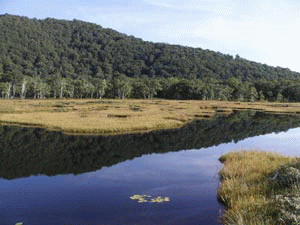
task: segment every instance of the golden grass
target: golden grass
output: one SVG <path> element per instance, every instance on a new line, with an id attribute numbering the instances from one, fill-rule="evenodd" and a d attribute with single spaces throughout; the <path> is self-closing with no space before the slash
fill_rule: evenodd
<path id="1" fill-rule="evenodd" d="M 264 111 L 274 113 L 287 113 L 291 114 L 300 113 L 300 104 L 294 103 L 287 104 L 271 103 L 263 103 L 259 102 L 255 103 L 218 101 L 176 100 L 162 100 L 158 99 L 154 100 L 116 100 L 106 99 L 102 100 L 90 99 L 81 100 L 77 99 L 50 99 L 48 100 L 0 100 L 0 122 L 2 123 L 35 126 L 62 131 L 69 133 L 92 134 L 108 134 L 142 132 L 151 130 L 177 128 L 196 119 L 209 119 L 216 113 L 229 114 L 235 109 L 251 109 Z"/>
<path id="2" fill-rule="evenodd" d="M 270 175 L 273 171 L 281 166 L 281 165 L 290 163 L 295 160 L 295 158 L 287 157 L 272 153 L 253 151 L 240 151 L 226 154 L 221 157 L 220 161 L 224 162 L 224 166 L 220 173 L 222 183 L 221 184 L 218 191 L 218 197 L 221 202 L 225 204 L 227 210 L 223 216 L 223 224 L 256 224 L 276 224 L 275 219 L 273 216 L 276 212 L 276 208 L 270 203 L 270 199 L 276 194 L 276 190 L 272 189 L 270 183 L 271 182 Z"/>

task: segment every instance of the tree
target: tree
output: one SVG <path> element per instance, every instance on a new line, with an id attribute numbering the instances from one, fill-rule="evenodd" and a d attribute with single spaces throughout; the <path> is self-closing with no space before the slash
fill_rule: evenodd
<path id="1" fill-rule="evenodd" d="M 4 82 L 0 82 L 0 88 L 1 98 L 5 98 L 6 96 L 6 83 Z"/>
<path id="2" fill-rule="evenodd" d="M 129 81 L 128 77 L 127 77 L 123 74 L 121 74 L 121 75 L 113 79 L 113 85 L 116 90 L 117 90 L 117 94 L 118 98 L 124 99 L 129 96 L 132 90 L 132 86 Z"/>
<path id="3" fill-rule="evenodd" d="M 36 99 L 37 98 L 42 99 L 40 98 L 44 98 L 49 95 L 50 91 L 50 88 L 48 84 L 39 76 L 36 76 L 31 79 L 31 89 L 33 93 L 33 97 Z"/>
<path id="4" fill-rule="evenodd" d="M 90 93 L 89 86 L 89 82 L 85 79 L 77 79 L 74 83 L 74 91 L 76 96 L 81 98 L 85 97 Z"/>
<path id="5" fill-rule="evenodd" d="M 93 98 L 94 92 L 96 91 L 95 87 L 92 82 L 88 82 L 88 93 L 90 94 L 90 98 Z"/>
<path id="6" fill-rule="evenodd" d="M 282 94 L 279 92 L 277 95 L 276 101 L 280 102 L 283 101 L 284 98 Z"/>
<path id="7" fill-rule="evenodd" d="M 47 95 L 48 97 L 50 90 L 48 84 L 44 81 L 42 80 L 40 80 L 38 84 L 38 97 L 39 99 L 46 98 Z"/>
<path id="8" fill-rule="evenodd" d="M 8 82 L 5 82 L 4 84 L 4 88 L 5 98 L 8 99 L 11 97 L 12 83 Z"/>
<path id="9" fill-rule="evenodd" d="M 265 97 L 261 89 L 259 92 L 259 101 L 265 101 Z"/>
<path id="10" fill-rule="evenodd" d="M 97 66 L 96 71 L 96 73 L 95 78 L 100 79 L 105 79 L 105 76 L 100 66 Z M 111 73 L 113 72 L 111 71 L 110 71 Z"/>
<path id="11" fill-rule="evenodd" d="M 250 90 L 250 101 L 253 102 L 257 100 L 258 99 L 258 95 L 257 91 L 255 87 L 251 87 Z"/>
<path id="12" fill-rule="evenodd" d="M 96 79 L 94 79 L 95 87 L 95 88 L 98 94 L 98 96 L 100 99 L 104 96 L 106 88 L 107 88 L 107 83 L 105 79 L 94 78 Z"/>
<path id="13" fill-rule="evenodd" d="M 194 98 L 197 99 L 202 99 L 205 94 L 204 95 L 204 90 L 206 85 L 202 80 L 198 79 L 194 79 L 190 81 L 190 86 L 191 84 L 194 94 Z"/>
<path id="14" fill-rule="evenodd" d="M 233 89 L 232 95 L 233 99 L 240 99 L 241 97 L 239 92 L 239 88 L 241 84 L 241 80 L 234 77 L 232 78 L 231 78 L 226 82 L 229 86 L 230 87 Z"/>
<path id="15" fill-rule="evenodd" d="M 150 78 L 144 75 L 141 78 L 131 79 L 132 86 L 135 88 L 135 92 L 139 92 L 139 94 L 142 95 L 137 97 L 141 97 L 150 99 L 157 95 L 157 92 L 162 90 L 162 86 L 159 79 Z"/>
<path id="16" fill-rule="evenodd" d="M 217 91 L 218 81 L 216 79 L 212 78 L 204 78 L 203 80 L 205 84 L 206 85 L 202 88 L 204 89 L 203 92 L 203 100 L 214 100 L 215 98 L 216 93 L 217 95 Z"/>
<path id="17" fill-rule="evenodd" d="M 66 84 L 66 81 L 68 81 L 64 78 L 58 77 L 57 80 L 57 82 L 59 86 L 58 85 L 59 89 L 59 98 L 63 98 L 64 96 L 64 94 L 67 82 Z"/>
<path id="18" fill-rule="evenodd" d="M 64 93 L 70 97 L 71 98 L 75 97 L 74 96 L 75 87 L 74 86 L 74 80 L 70 78 L 64 78 L 64 85 L 65 83 Z"/>
<path id="19" fill-rule="evenodd" d="M 146 98 L 145 94 L 144 93 L 144 92 L 146 89 L 147 88 L 145 83 L 140 79 L 142 78 L 132 78 L 130 84 L 131 82 L 132 88 L 132 92 L 131 97 L 136 98 Z"/>
<path id="20" fill-rule="evenodd" d="M 227 100 L 231 99 L 231 95 L 233 91 L 233 88 L 230 87 L 226 85 L 220 85 L 218 86 L 217 87 L 217 99 L 220 100 Z"/>
<path id="21" fill-rule="evenodd" d="M 169 78 L 164 78 L 160 79 L 161 89 L 161 91 L 158 91 L 157 95 L 159 96 L 157 97 L 164 98 L 169 98 L 168 94 L 169 90 L 170 87 L 175 84 L 180 82 L 180 79 L 176 77 L 173 77 Z"/>
<path id="22" fill-rule="evenodd" d="M 158 91 L 161 91 L 162 90 L 162 86 L 160 82 L 160 80 L 156 79 L 149 79 L 147 83 L 148 88 L 148 92 L 145 92 L 145 96 L 149 99 L 153 98 L 156 94 L 157 96 Z"/>
<path id="23" fill-rule="evenodd" d="M 168 94 L 168 98 L 173 99 L 193 99 L 193 91 L 192 86 L 189 85 L 188 82 L 181 81 L 183 82 L 180 82 L 171 86 L 169 89 Z"/>
<path id="24" fill-rule="evenodd" d="M 175 89 L 181 90 L 178 96 L 200 99 L 227 99 L 243 101 L 254 101 L 258 99 L 275 100 L 285 99 L 291 101 L 299 101 L 299 95 L 297 87 L 300 83 L 300 74 L 281 67 L 271 67 L 264 64 L 249 61 L 237 55 L 235 57 L 208 50 L 158 43 L 145 42 L 139 39 L 93 24 L 80 21 L 49 20 L 33 20 L 22 17 L 7 15 L 2 15 L 0 24 L 1 28 L 0 37 L 0 77 L 2 97 L 11 98 L 18 97 L 22 99 L 29 97 L 38 98 L 43 96 L 66 97 L 96 97 L 102 98 L 104 94 L 108 97 L 117 97 L 124 98 L 130 96 L 142 98 L 151 98 L 155 96 L 163 98 L 169 98 L 168 94 L 176 95 Z M 24 75 L 33 78 L 29 81 L 22 80 Z M 120 75 L 128 77 L 117 81 Z M 186 87 L 188 93 L 182 93 Z M 264 92 L 255 93 L 260 90 Z M 50 93 L 46 93 L 50 88 Z"/>
<path id="25" fill-rule="evenodd" d="M 273 95 L 274 97 L 273 92 L 273 90 L 272 92 L 271 90 L 267 92 L 268 100 L 273 100 Z"/>
<path id="26" fill-rule="evenodd" d="M 107 79 L 111 79 L 113 74 L 113 67 L 111 63 L 110 65 L 110 63 L 106 61 L 105 63 L 104 61 L 103 67 L 105 68 L 103 68 L 106 80 Z"/>
<path id="27" fill-rule="evenodd" d="M 25 99 L 26 98 L 26 94 L 27 90 L 28 86 L 27 88 L 28 83 L 30 83 L 32 79 L 30 79 L 32 78 L 28 76 L 24 76 L 22 81 L 21 86 L 20 95 L 21 99 Z"/>

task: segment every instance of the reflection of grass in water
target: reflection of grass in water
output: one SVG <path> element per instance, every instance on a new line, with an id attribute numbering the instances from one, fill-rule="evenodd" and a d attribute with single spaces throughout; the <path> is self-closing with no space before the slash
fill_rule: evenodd
<path id="1" fill-rule="evenodd" d="M 72 99 L 68 100 L 54 99 L 49 100 L 1 100 L 0 109 L 0 122 L 28 125 L 33 125 L 56 130 L 62 130 L 68 133 L 97 134 L 122 133 L 131 133 L 151 130 L 177 128 L 182 126 L 194 120 L 206 118 L 207 119 L 211 118 L 216 113 L 227 114 L 231 113 L 233 109 L 248 109 L 261 110 L 276 113 L 295 113 L 300 112 L 300 104 L 295 103 L 291 104 L 286 103 L 281 105 L 277 103 L 243 103 L 219 101 L 204 101 L 188 100 L 186 101 L 166 100 L 80 100 Z"/>
<path id="2" fill-rule="evenodd" d="M 147 202 L 158 203 L 169 202 L 170 200 L 170 198 L 168 197 L 163 197 L 159 196 L 155 198 L 151 198 L 153 197 L 150 195 L 134 195 L 130 197 L 130 199 L 135 200 L 139 201 L 137 202 L 139 203 L 143 203 Z"/>
<path id="3" fill-rule="evenodd" d="M 220 161 L 224 162 L 224 166 L 220 173 L 222 183 L 221 184 L 218 191 L 218 198 L 227 208 L 227 210 L 223 216 L 224 224 L 280 224 L 274 216 L 277 214 L 277 209 L 272 202 L 273 197 L 282 191 L 271 187 L 272 180 L 270 177 L 274 170 L 285 164 L 292 162 L 293 158 L 286 157 L 271 153 L 252 151 L 242 151 L 225 154 L 220 159 Z"/>

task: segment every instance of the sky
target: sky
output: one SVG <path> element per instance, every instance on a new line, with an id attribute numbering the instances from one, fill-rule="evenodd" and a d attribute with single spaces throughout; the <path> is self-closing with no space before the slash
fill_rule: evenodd
<path id="1" fill-rule="evenodd" d="M 231 55 L 238 55 L 243 58 L 273 66 L 278 66 L 300 72 L 300 60 L 298 56 L 300 52 L 300 0 L 294 0 L 0 0 L 0 14 L 10 14 L 40 19 L 51 18 L 71 20 L 75 19 L 98 24 L 105 28 L 111 28 L 120 32 L 140 38 L 146 41 L 159 42 L 212 50 Z"/>

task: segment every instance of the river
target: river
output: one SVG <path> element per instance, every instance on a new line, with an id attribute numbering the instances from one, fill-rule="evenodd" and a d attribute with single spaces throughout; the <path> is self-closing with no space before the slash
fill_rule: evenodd
<path id="1" fill-rule="evenodd" d="M 223 165 L 217 159 L 223 154 L 234 150 L 245 149 L 263 150 L 281 153 L 287 155 L 299 156 L 300 132 L 300 117 L 287 117 L 246 111 L 248 112 L 238 112 L 228 117 L 217 118 L 213 121 L 200 121 L 185 128 L 137 135 L 121 135 L 117 137 L 87 137 L 67 136 L 58 132 L 50 132 L 40 129 L 36 129 L 12 127 L 2 127 L 0 131 L 0 154 L 1 158 L 0 171 L 0 224 L 7 225 L 23 222 L 24 225 L 29 224 L 132 224 L 198 224 L 207 225 L 220 224 L 223 207 L 217 200 L 217 191 L 219 184 L 218 173 Z M 148 195 L 147 202 L 140 203 L 130 197 L 137 194 Z M 160 203 L 149 200 L 158 197 L 168 197 L 170 201 Z"/>

